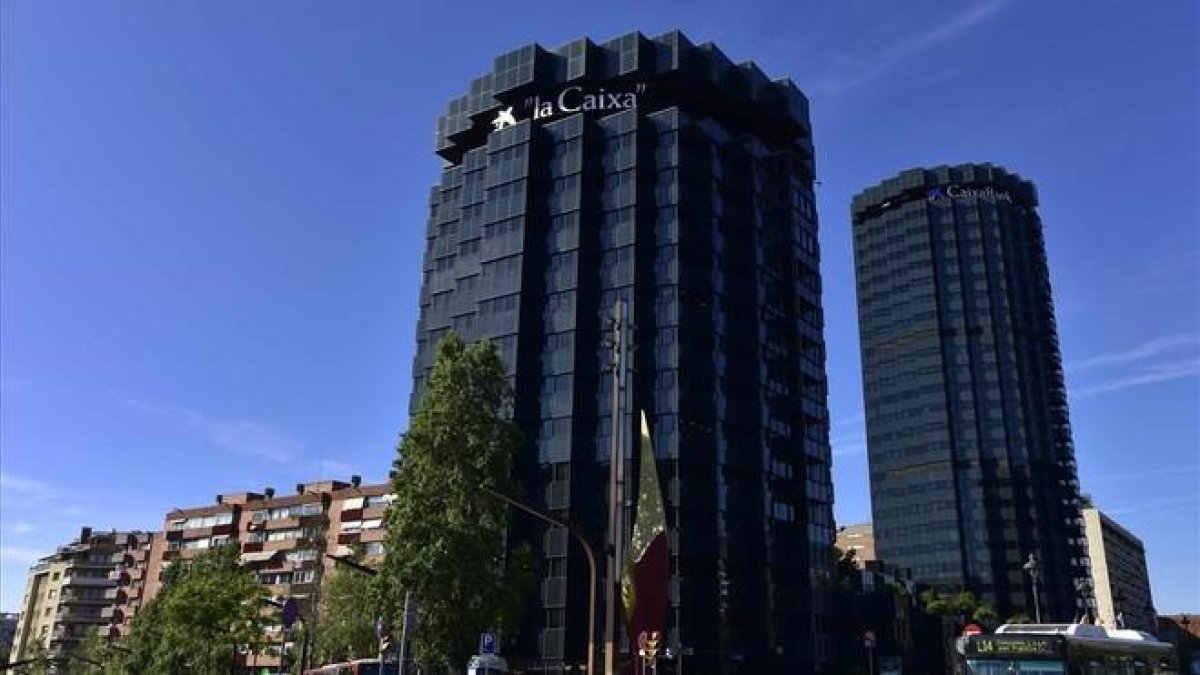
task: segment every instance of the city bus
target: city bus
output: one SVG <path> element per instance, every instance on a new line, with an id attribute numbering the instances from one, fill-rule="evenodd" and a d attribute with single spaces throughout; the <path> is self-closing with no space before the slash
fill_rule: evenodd
<path id="1" fill-rule="evenodd" d="M 1081 624 L 1016 624 L 1000 626 L 993 634 L 970 635 L 958 638 L 956 647 L 959 675 L 1178 675 L 1178 666 L 1173 647 L 1144 632 L 1129 630 L 1107 630 L 1100 626 Z"/>
<path id="2" fill-rule="evenodd" d="M 399 675 L 398 663 L 384 663 L 381 671 L 379 660 L 375 658 L 370 658 L 326 665 L 304 671 L 304 675 Z"/>

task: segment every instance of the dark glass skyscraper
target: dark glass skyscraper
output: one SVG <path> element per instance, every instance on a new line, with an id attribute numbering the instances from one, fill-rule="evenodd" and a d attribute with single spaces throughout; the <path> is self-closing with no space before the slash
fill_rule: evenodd
<path id="1" fill-rule="evenodd" d="M 789 80 L 771 81 L 752 63 L 734 64 L 712 44 L 694 45 L 677 32 L 650 39 L 635 33 L 598 45 L 584 39 L 551 51 L 534 44 L 503 55 L 438 121 L 437 151 L 448 163 L 432 194 L 414 372 L 416 401 L 440 336 L 453 328 L 469 340 L 487 338 L 499 345 L 513 378 L 516 418 L 527 439 L 516 468 L 530 500 L 591 532 L 596 551 L 604 551 L 612 395 L 607 327 L 617 300 L 626 301 L 633 323 L 634 365 L 629 410 L 647 412 L 664 487 L 672 560 L 666 646 L 678 641 L 689 650 L 687 672 L 808 672 L 824 659 L 823 618 L 818 589 L 827 582 L 833 533 L 817 226 L 813 197 L 813 154 L 806 98 Z M 586 639 L 587 566 L 565 534 L 518 517 L 512 539 L 531 542 L 541 557 L 540 582 L 519 637 L 507 653 L 533 668 L 583 662 Z"/>
<path id="2" fill-rule="evenodd" d="M 1032 579 L 1023 567 L 1032 552 L 1039 566 L 1039 591 L 1043 620 L 1072 620 L 1090 595 L 1077 475 L 1042 229 L 1034 185 L 1000 168 L 982 164 L 909 170 L 855 196 L 852 209 L 873 514 L 878 555 L 887 562 L 911 568 L 916 579 L 951 588 L 969 588 L 994 605 L 1003 618 L 1020 611 L 1034 617 Z"/>

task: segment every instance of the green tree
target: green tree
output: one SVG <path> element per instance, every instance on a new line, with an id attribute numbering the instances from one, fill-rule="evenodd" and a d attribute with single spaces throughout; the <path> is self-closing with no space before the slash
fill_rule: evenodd
<path id="1" fill-rule="evenodd" d="M 135 616 L 130 634 L 123 646 L 121 662 L 122 672 L 175 674 L 227 672 L 237 647 L 256 648 L 262 644 L 265 619 L 261 602 L 266 596 L 266 589 L 260 585 L 254 573 L 241 567 L 237 547 L 221 546 L 204 552 L 192 560 L 177 563 L 170 568 L 164 586 L 156 597 Z"/>
<path id="2" fill-rule="evenodd" d="M 953 671 L 953 643 L 962 622 L 973 621 L 989 626 L 994 624 L 997 618 L 997 613 L 990 605 L 977 599 L 972 593 L 965 591 L 955 593 L 939 591 L 935 589 L 927 589 L 918 595 L 921 609 L 926 613 L 938 618 L 942 634 L 942 645 L 946 658 L 948 673 Z"/>
<path id="3" fill-rule="evenodd" d="M 112 647 L 110 641 L 101 632 L 99 628 L 93 627 L 87 633 L 86 637 L 72 653 L 72 658 L 69 665 L 71 674 L 90 675 L 104 675 L 117 674 L 121 672 L 121 665 L 119 655 Z"/>
<path id="4" fill-rule="evenodd" d="M 322 587 L 316 620 L 314 653 L 319 664 L 377 656 L 378 647 L 374 626 L 380 605 L 371 578 L 364 573 L 344 567 L 338 567 L 332 573 Z M 360 545 L 354 549 L 350 559 L 359 563 L 362 558 L 362 549 Z"/>
<path id="5" fill-rule="evenodd" d="M 18 675 L 46 675 L 49 671 L 49 652 L 44 641 L 35 638 L 27 649 L 22 653 L 21 661 L 28 664 L 14 669 L 14 672 Z"/>
<path id="6" fill-rule="evenodd" d="M 511 635 L 531 581 L 532 557 L 526 546 L 506 554 L 506 505 L 482 492 L 482 486 L 512 495 L 517 491 L 510 474 L 513 458 L 522 441 L 519 430 L 508 418 L 513 398 L 497 348 L 486 340 L 467 347 L 453 331 L 438 344 L 435 361 L 419 407 L 399 445 L 391 484 L 396 498 L 387 514 L 387 556 L 377 581 L 392 626 L 398 626 L 404 589 L 413 592 L 417 602 L 417 626 L 412 643 L 414 656 L 425 665 L 457 669 L 464 667 L 482 630 L 499 629 Z"/>
<path id="7" fill-rule="evenodd" d="M 831 552 L 833 560 L 834 578 L 835 588 L 847 591 L 853 591 L 861 585 L 861 573 L 857 561 L 857 553 L 855 549 L 851 548 L 844 551 L 834 545 Z"/>

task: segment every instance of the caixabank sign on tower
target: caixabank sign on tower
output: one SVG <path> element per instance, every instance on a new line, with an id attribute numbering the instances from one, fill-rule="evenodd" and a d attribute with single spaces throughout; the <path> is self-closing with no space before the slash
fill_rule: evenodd
<path id="1" fill-rule="evenodd" d="M 543 101 L 540 96 L 534 96 L 526 99 L 525 104 L 528 118 L 537 121 L 547 121 L 562 115 L 577 113 L 611 113 L 620 111 L 637 109 L 639 98 L 646 90 L 646 84 L 638 84 L 633 86 L 633 91 L 607 91 L 602 87 L 593 90 L 580 85 L 565 86 L 555 95 Z M 513 111 L 513 105 L 497 110 L 496 116 L 492 121 L 493 130 L 499 130 L 516 124 L 518 120 Z"/>
<path id="2" fill-rule="evenodd" d="M 585 38 L 552 50 L 533 44 L 500 56 L 438 120 L 436 152 L 447 162 L 432 193 L 414 373 L 415 407 L 441 335 L 454 329 L 468 341 L 487 338 L 498 346 L 514 381 L 513 414 L 525 437 L 514 471 L 535 505 L 578 523 L 597 551 L 604 551 L 612 390 L 606 372 L 611 309 L 622 300 L 633 323 L 634 369 L 622 409 L 646 414 L 658 463 L 670 544 L 670 605 L 662 621 L 662 654 L 682 655 L 688 673 L 814 672 L 829 657 L 825 610 L 808 579 L 825 576 L 833 533 L 812 140 L 806 98 L 789 80 L 771 80 L 751 62 L 734 63 L 712 44 L 696 45 L 677 32 L 651 38 L 632 33 L 599 45 Z M 530 544 L 540 557 L 540 580 L 518 631 L 505 631 L 503 653 L 525 672 L 552 672 L 583 663 L 587 644 L 602 635 L 587 635 L 588 577 L 586 561 L 561 532 L 544 529 L 536 520 L 513 518 L 509 542 Z M 626 438 L 639 438 L 631 413 Z"/>

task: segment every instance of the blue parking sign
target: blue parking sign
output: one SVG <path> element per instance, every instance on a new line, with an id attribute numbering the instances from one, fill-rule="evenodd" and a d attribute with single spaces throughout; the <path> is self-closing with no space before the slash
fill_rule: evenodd
<path id="1" fill-rule="evenodd" d="M 480 655 L 496 655 L 496 637 L 494 633 L 488 632 L 481 633 L 480 644 Z"/>

